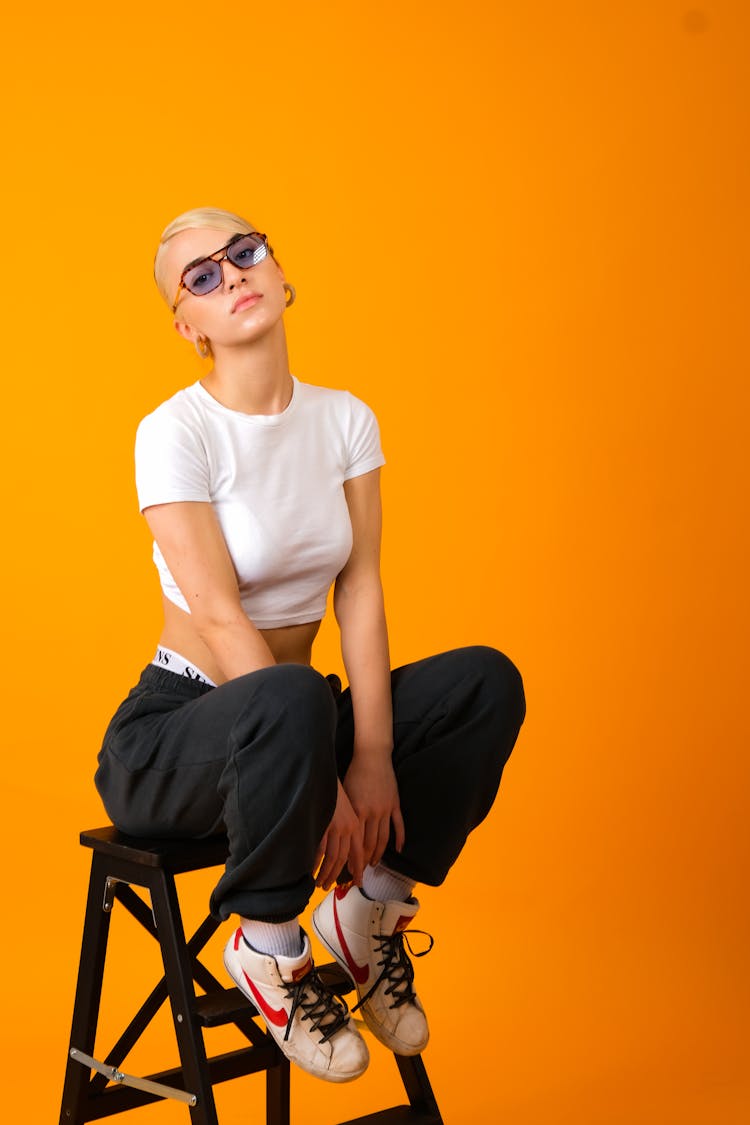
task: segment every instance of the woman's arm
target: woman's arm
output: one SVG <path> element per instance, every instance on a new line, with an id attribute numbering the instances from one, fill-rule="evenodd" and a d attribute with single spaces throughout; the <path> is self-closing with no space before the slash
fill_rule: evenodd
<path id="1" fill-rule="evenodd" d="M 355 727 L 353 760 L 344 780 L 344 788 L 363 826 L 364 834 L 364 863 L 378 863 L 387 843 L 392 820 L 397 850 L 403 846 L 404 834 L 396 781 L 391 760 L 393 744 L 391 685 L 387 630 L 380 572 L 380 550 L 382 521 L 379 470 L 374 470 L 345 482 L 344 487 L 353 530 L 353 548 L 346 565 L 337 578 L 334 591 L 334 610 L 341 632 L 342 654 L 351 692 Z"/>
<path id="2" fill-rule="evenodd" d="M 275 664 L 275 660 L 264 638 L 243 612 L 234 568 L 221 530 L 211 504 L 203 502 L 176 502 L 148 507 L 143 512 L 172 575 L 191 609 L 191 621 L 228 679 Z M 359 883 L 364 865 L 362 854 L 362 830 L 358 818 L 339 782 L 339 794 L 334 815 L 320 844 L 313 868 L 319 885 L 329 888 L 345 864 Z"/>
<path id="3" fill-rule="evenodd" d="M 190 608 L 192 622 L 198 634 L 210 650 L 227 679 L 273 665 L 275 661 L 267 642 L 243 611 L 235 571 L 219 524 L 211 504 L 206 502 L 175 502 L 150 506 L 144 510 L 145 518 L 172 575 Z"/>

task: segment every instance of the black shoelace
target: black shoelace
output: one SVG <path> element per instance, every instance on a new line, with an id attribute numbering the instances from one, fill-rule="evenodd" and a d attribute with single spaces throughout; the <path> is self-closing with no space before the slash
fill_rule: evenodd
<path id="1" fill-rule="evenodd" d="M 364 1005 L 383 981 L 386 981 L 385 995 L 393 997 L 389 1007 L 394 1008 L 416 1000 L 416 994 L 412 986 L 414 975 L 413 965 L 404 947 L 406 945 L 412 957 L 421 957 L 430 952 L 434 943 L 432 936 L 424 931 L 414 929 L 396 932 L 392 935 L 378 934 L 373 937 L 379 946 L 378 951 L 383 957 L 376 963 L 383 968 L 369 990 L 352 1010 L 354 1012 Z M 406 935 L 419 933 L 430 940 L 427 948 L 418 953 L 414 951 Z"/>
<path id="2" fill-rule="evenodd" d="M 320 1042 L 324 1043 L 328 1040 L 348 1022 L 348 1008 L 345 1002 L 328 989 L 314 968 L 297 982 L 282 984 L 288 997 L 292 999 L 292 1004 L 283 1041 L 288 1040 L 294 1017 L 298 1009 L 302 1010 L 301 1023 L 309 1019 L 312 1023 L 312 1031 L 320 1032 Z"/>

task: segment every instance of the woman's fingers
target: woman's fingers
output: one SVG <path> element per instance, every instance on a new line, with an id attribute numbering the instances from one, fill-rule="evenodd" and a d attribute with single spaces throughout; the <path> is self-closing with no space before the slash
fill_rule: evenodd
<path id="1" fill-rule="evenodd" d="M 364 863 L 374 866 L 381 861 L 389 840 L 391 823 L 393 824 L 395 849 L 400 852 L 403 848 L 405 841 L 405 829 L 402 815 L 399 806 L 380 817 L 370 816 L 364 823 Z"/>
<path id="2" fill-rule="evenodd" d="M 335 810 L 319 848 L 322 858 L 316 877 L 316 885 L 329 889 L 345 864 L 349 852 L 352 832 L 355 829 L 359 835 L 359 825 L 341 783 L 339 781 Z"/>
<path id="3" fill-rule="evenodd" d="M 389 808 L 382 808 L 377 812 L 363 810 L 350 802 L 341 789 L 334 816 L 319 849 L 316 885 L 328 890 L 346 865 L 354 882 L 360 886 L 365 866 L 376 866 L 381 860 L 389 841 L 391 825 L 393 823 L 394 841 L 397 852 L 403 848 L 405 837 L 404 825 L 399 805 Z"/>
<path id="4" fill-rule="evenodd" d="M 329 832 L 328 837 L 328 844 L 316 881 L 316 885 L 328 890 L 344 863 L 339 863 L 339 857 L 341 853 L 341 844 L 337 834 Z"/>
<path id="5" fill-rule="evenodd" d="M 379 835 L 378 828 L 378 820 L 373 817 L 368 817 L 363 823 L 363 865 L 374 863 L 373 858 L 377 849 Z"/>
<path id="6" fill-rule="evenodd" d="M 390 821 L 390 816 L 385 816 L 377 823 L 377 836 L 375 845 L 370 862 L 375 867 L 380 861 L 387 845 L 389 837 Z"/>
<path id="7" fill-rule="evenodd" d="M 334 820 L 329 827 L 320 846 L 320 857 L 316 880 L 316 885 L 327 889 L 337 872 L 335 869 L 342 846 L 341 837 Z"/>
<path id="8" fill-rule="evenodd" d="M 326 850 L 316 878 L 316 885 L 328 891 L 337 878 L 346 864 L 354 882 L 360 885 L 365 864 L 362 834 L 359 826 L 355 824 L 353 830 L 339 832 L 329 828 Z"/>

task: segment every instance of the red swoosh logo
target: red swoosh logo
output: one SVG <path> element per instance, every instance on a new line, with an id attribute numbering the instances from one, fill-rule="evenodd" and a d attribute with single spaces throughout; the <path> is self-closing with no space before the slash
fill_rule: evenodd
<path id="1" fill-rule="evenodd" d="M 364 984 L 369 976 L 369 969 L 367 965 L 361 966 L 354 960 L 344 938 L 337 911 L 337 900 L 342 899 L 351 890 L 351 884 L 343 886 L 337 886 L 334 892 L 333 909 L 335 928 L 344 957 L 354 979 L 357 984 Z"/>
<path id="2" fill-rule="evenodd" d="M 267 1003 L 245 971 L 243 969 L 243 976 L 253 995 L 254 999 L 265 1018 L 278 1027 L 285 1027 L 288 1021 L 288 1017 L 285 1009 L 273 1009 Z"/>

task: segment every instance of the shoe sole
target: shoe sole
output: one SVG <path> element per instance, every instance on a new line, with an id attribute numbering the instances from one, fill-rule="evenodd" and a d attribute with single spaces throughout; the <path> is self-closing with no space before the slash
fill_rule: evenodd
<path id="1" fill-rule="evenodd" d="M 236 986 L 249 1002 L 266 1027 L 268 1033 L 274 1041 L 281 1052 L 293 1065 L 317 1078 L 334 1083 L 340 1084 L 353 1081 L 363 1074 L 369 1064 L 369 1056 L 362 1070 L 350 1074 L 342 1075 L 326 1070 L 316 1068 L 289 1056 L 286 1051 L 282 1033 L 277 1036 L 272 1027 L 265 1018 L 248 989 L 237 979 L 231 968 L 225 951 L 223 958 L 225 968 L 229 976 L 234 982 Z"/>

